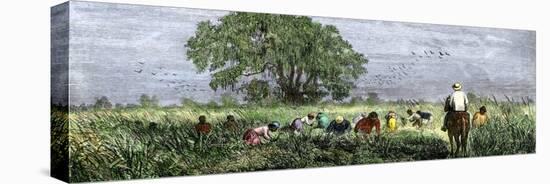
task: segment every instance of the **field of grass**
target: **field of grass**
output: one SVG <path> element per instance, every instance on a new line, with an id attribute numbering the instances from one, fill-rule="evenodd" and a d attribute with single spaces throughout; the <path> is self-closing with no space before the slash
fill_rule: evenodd
<path id="1" fill-rule="evenodd" d="M 394 103 L 383 103 L 371 105 L 358 103 L 353 105 L 345 104 L 336 105 L 332 104 L 294 107 L 288 106 L 245 106 L 217 107 L 200 105 L 166 108 L 133 108 L 85 110 L 63 113 L 52 109 L 52 149 L 68 149 L 70 154 L 69 160 L 70 182 L 76 182 L 147 178 L 253 171 L 278 169 L 318 167 L 441 159 L 449 158 L 448 139 L 446 133 L 439 130 L 444 116 L 442 105 L 429 103 L 413 105 Z M 361 112 L 376 111 L 382 117 L 389 110 L 395 110 L 402 118 L 408 108 L 432 112 L 435 117 L 434 126 L 418 129 L 398 122 L 400 126 L 397 133 L 388 133 L 384 131 L 380 137 L 372 136 L 367 138 L 350 133 L 342 136 L 333 136 L 325 134 L 322 130 L 309 127 L 300 135 L 280 131 L 276 133 L 273 140 L 254 147 L 245 145 L 241 139 L 245 129 L 263 125 L 273 120 L 281 121 L 284 126 L 297 116 L 303 116 L 309 112 L 327 112 L 332 119 L 337 115 L 341 115 L 350 120 Z M 491 120 L 488 125 L 471 131 L 469 141 L 470 156 L 480 156 L 535 153 L 535 110 L 533 104 L 506 102 L 502 103 L 486 100 L 473 103 L 469 108 L 477 109 L 482 105 L 486 106 Z M 208 121 L 214 125 L 213 132 L 207 136 L 197 136 L 193 128 L 199 115 L 207 115 Z M 242 126 L 240 132 L 229 132 L 222 129 L 221 123 L 228 114 L 234 115 Z M 53 136 L 54 132 L 61 130 L 68 125 L 69 146 L 64 148 L 60 136 Z"/>

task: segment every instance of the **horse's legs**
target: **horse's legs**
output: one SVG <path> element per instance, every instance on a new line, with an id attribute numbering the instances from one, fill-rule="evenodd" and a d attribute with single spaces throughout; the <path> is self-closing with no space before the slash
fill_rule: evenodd
<path id="1" fill-rule="evenodd" d="M 448 136 L 450 144 L 450 154 L 454 156 L 454 142 L 453 137 L 450 132 L 449 134 L 448 132 Z"/>
<path id="2" fill-rule="evenodd" d="M 461 150 L 461 142 L 460 135 L 455 135 L 454 138 L 456 146 L 456 148 L 455 153 L 454 153 L 456 157 L 458 157 Z"/>

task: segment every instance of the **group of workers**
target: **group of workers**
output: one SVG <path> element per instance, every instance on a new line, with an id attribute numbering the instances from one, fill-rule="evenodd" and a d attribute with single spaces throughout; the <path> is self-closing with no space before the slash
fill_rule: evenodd
<path id="1" fill-rule="evenodd" d="M 288 126 L 294 134 L 301 134 L 304 130 L 305 126 L 316 126 L 313 128 L 319 128 L 324 129 L 328 134 L 340 135 L 344 134 L 352 130 L 356 133 L 365 135 L 369 135 L 374 128 L 377 135 L 381 135 L 381 124 L 377 112 L 373 112 L 367 113 L 362 113 L 350 121 L 345 118 L 341 115 L 336 116 L 331 122 L 328 114 L 324 112 L 310 112 L 304 117 L 299 117 L 292 120 Z M 244 133 L 243 138 L 244 142 L 249 145 L 257 145 L 261 144 L 261 138 L 268 140 L 272 138 L 272 132 L 276 131 L 282 126 L 277 120 L 266 125 L 254 128 L 247 129 Z M 467 111 L 468 100 L 466 95 L 461 90 L 460 84 L 456 83 L 453 85 L 454 93 L 447 98 L 445 110 L 447 112 Z M 431 128 L 434 120 L 432 113 L 424 111 L 414 111 L 410 109 L 406 111 L 408 118 L 400 118 L 404 126 L 408 121 L 414 126 L 420 128 L 427 125 Z M 395 132 L 398 126 L 397 121 L 399 116 L 394 110 L 389 110 L 384 117 L 388 132 Z M 210 134 L 212 128 L 211 124 L 206 122 L 206 117 L 203 115 L 199 117 L 199 122 L 195 127 L 196 132 L 200 135 Z M 482 106 L 479 112 L 475 113 L 473 120 L 474 127 L 487 123 L 486 108 Z M 229 115 L 223 125 L 224 129 L 234 132 L 238 131 L 240 126 L 233 115 Z M 442 131 L 446 131 L 447 127 L 447 116 L 445 116 Z"/>

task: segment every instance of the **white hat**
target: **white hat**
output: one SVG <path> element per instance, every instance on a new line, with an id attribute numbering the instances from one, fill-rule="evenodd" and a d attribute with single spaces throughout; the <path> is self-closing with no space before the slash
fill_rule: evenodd
<path id="1" fill-rule="evenodd" d="M 456 91 L 458 91 L 462 89 L 462 85 L 461 84 L 457 82 L 458 83 L 454 83 L 452 86 L 452 88 Z"/>

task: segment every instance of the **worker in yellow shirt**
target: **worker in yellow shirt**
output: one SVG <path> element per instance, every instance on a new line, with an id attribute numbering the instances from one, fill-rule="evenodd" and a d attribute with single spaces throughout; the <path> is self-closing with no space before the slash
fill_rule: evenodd
<path id="1" fill-rule="evenodd" d="M 396 122 L 397 117 L 396 113 L 393 111 L 389 111 L 386 117 L 387 122 L 387 126 L 389 130 L 389 132 L 393 132 L 392 133 L 396 131 L 397 129 L 397 120 Z"/>

